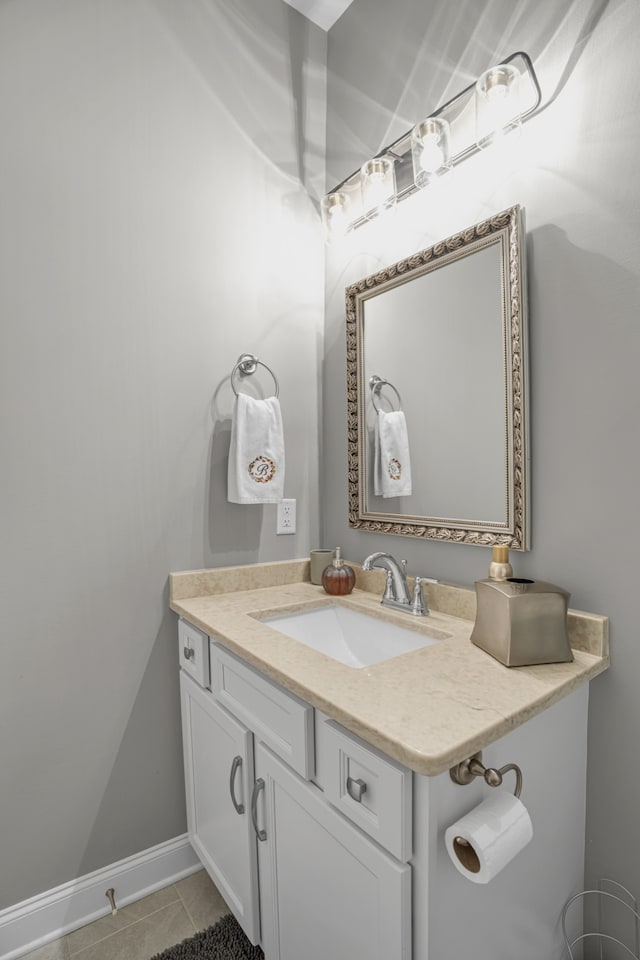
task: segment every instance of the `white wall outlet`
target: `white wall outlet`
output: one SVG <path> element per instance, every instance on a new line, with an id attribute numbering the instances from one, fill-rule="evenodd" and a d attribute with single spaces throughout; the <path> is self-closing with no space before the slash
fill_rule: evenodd
<path id="1" fill-rule="evenodd" d="M 296 499 L 284 499 L 277 504 L 277 522 L 276 535 L 287 534 L 295 534 L 296 530 Z"/>

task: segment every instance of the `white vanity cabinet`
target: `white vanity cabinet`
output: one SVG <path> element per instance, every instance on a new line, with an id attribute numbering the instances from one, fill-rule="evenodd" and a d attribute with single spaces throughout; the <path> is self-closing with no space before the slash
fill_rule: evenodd
<path id="1" fill-rule="evenodd" d="M 262 946 L 266 960 L 437 960 L 471 956 L 476 960 L 560 960 L 564 952 L 559 922 L 563 903 L 583 886 L 588 685 L 584 685 L 484 748 L 483 764 L 496 767 L 515 761 L 523 768 L 523 798 L 533 822 L 533 841 L 487 886 L 473 883 L 454 868 L 444 844 L 445 829 L 491 794 L 481 779 L 466 787 L 453 783 L 447 770 L 436 776 L 421 776 L 377 750 L 189 625 L 180 621 L 182 711 L 189 838 L 195 850 L 251 941 Z M 465 711 L 478 709 L 460 699 L 460 723 L 463 736 Z M 540 671 L 539 680 L 541 693 L 550 672 Z M 507 779 L 501 789 L 514 789 Z M 514 686 L 521 675 L 512 673 Z"/>
<path id="2" fill-rule="evenodd" d="M 210 646 L 210 689 L 199 686 L 193 678 L 192 657 L 180 672 L 189 840 L 249 938 L 262 946 L 266 960 L 348 960 L 365 955 L 369 960 L 411 960 L 411 867 L 385 850 L 335 808 L 311 777 L 315 774 L 314 710 L 307 704 L 259 674 L 212 640 Z M 378 817 L 352 799 L 357 811 L 375 826 Z M 354 744 L 360 762 L 366 758 Z M 326 754 L 333 762 L 334 752 L 328 747 Z M 358 785 L 349 788 L 357 796 Z M 192 641 L 194 628 L 188 625 Z"/>

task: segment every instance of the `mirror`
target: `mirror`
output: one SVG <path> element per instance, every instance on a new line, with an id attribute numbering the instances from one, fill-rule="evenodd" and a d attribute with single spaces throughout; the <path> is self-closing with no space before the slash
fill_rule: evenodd
<path id="1" fill-rule="evenodd" d="M 529 549 L 526 309 L 524 223 L 523 210 L 518 205 L 346 288 L 348 441 L 349 452 L 349 524 L 360 529 L 455 542 L 490 545 L 500 543 L 519 550 Z"/>

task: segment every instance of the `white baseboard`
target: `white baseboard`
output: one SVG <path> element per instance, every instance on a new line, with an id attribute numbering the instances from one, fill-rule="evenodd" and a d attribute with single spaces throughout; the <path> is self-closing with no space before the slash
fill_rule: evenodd
<path id="1" fill-rule="evenodd" d="M 110 912 L 105 890 L 114 887 L 117 906 L 122 907 L 197 871 L 201 866 L 185 834 L 48 891 L 0 912 L 0 960 L 14 960 Z"/>

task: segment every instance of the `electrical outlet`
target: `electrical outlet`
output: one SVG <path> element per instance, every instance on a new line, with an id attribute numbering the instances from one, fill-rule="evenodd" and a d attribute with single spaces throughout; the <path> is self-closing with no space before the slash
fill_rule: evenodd
<path id="1" fill-rule="evenodd" d="M 296 530 L 296 499 L 284 499 L 277 504 L 277 522 L 276 535 L 287 534 L 295 534 Z"/>

